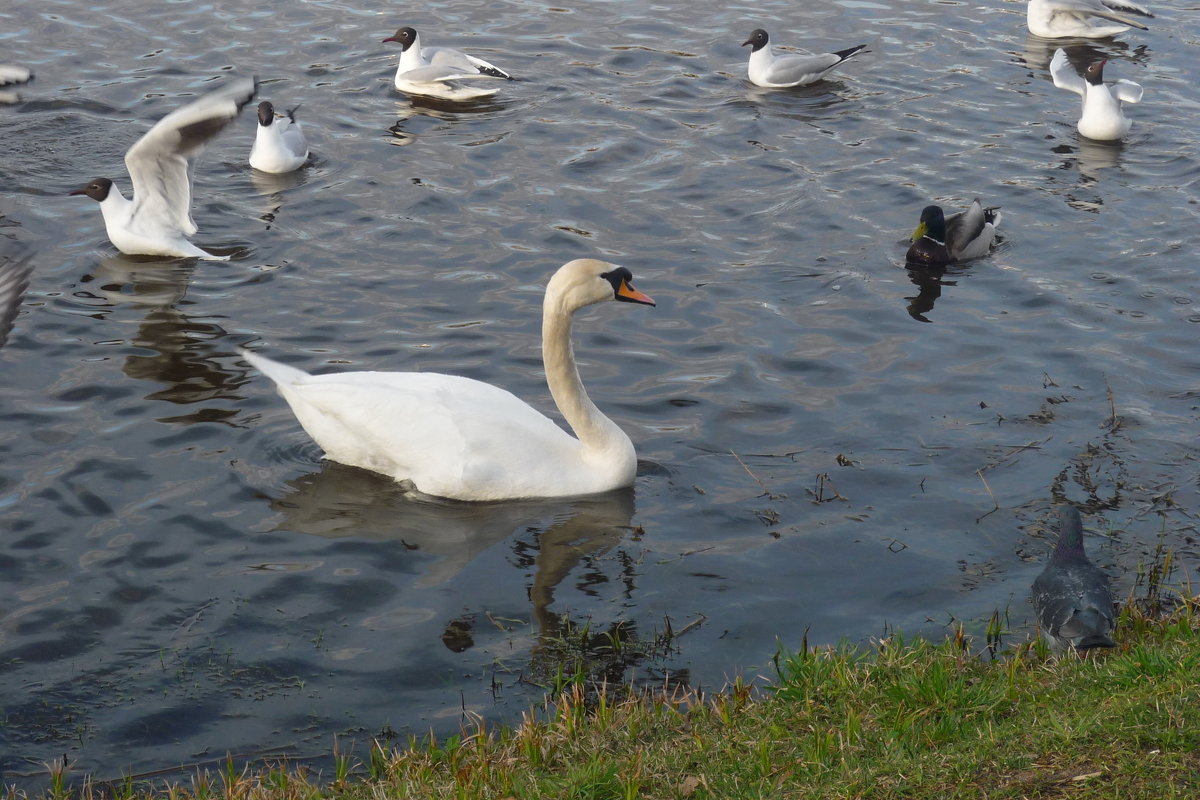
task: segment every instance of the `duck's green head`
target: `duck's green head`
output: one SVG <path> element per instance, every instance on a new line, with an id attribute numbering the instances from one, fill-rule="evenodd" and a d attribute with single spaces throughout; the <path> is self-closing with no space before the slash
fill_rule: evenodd
<path id="1" fill-rule="evenodd" d="M 945 243 L 945 221 L 942 209 L 934 204 L 923 208 L 919 223 L 912 235 L 910 241 L 916 241 L 924 237 L 930 238 L 939 243 Z"/>

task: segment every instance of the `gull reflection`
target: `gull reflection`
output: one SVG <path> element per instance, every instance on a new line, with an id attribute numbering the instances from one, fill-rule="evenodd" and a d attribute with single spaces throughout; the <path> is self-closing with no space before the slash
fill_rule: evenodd
<path id="1" fill-rule="evenodd" d="M 127 355 L 122 369 L 130 378 L 161 384 L 163 388 L 148 394 L 145 398 L 185 405 L 204 403 L 230 395 L 236 385 L 237 373 L 224 368 L 216 354 L 216 345 L 228 335 L 222 327 L 190 318 L 179 310 L 198 262 L 193 259 L 169 261 L 116 253 L 103 259 L 92 275 L 85 276 L 82 283 L 91 283 L 90 291 L 117 307 L 126 306 L 144 309 L 144 316 L 134 335 L 128 337 L 129 344 L 149 352 Z M 160 422 L 195 422 L 228 419 L 236 414 L 230 409 L 200 408 L 186 415 L 160 418 Z"/>
<path id="2" fill-rule="evenodd" d="M 250 176 L 256 191 L 265 201 L 265 208 L 258 218 L 265 223 L 268 231 L 282 207 L 285 193 L 302 185 L 308 181 L 309 170 L 305 167 L 301 168 L 287 173 L 268 173 L 254 169 L 250 169 Z"/>

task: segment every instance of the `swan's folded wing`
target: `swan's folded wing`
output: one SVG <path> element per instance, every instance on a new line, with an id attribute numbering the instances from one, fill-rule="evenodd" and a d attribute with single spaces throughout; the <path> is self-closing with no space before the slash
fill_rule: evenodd
<path id="1" fill-rule="evenodd" d="M 1064 89 L 1074 92 L 1083 97 L 1086 93 L 1086 82 L 1076 71 L 1069 61 L 1064 50 L 1059 47 L 1054 54 L 1048 66 L 1055 86 Z"/>
<path id="2" fill-rule="evenodd" d="M 1119 79 L 1111 87 L 1112 94 L 1119 100 L 1129 103 L 1139 103 L 1143 95 L 1143 89 L 1139 84 L 1123 79 Z"/>
<path id="3" fill-rule="evenodd" d="M 205 95 L 165 116 L 132 146 L 125 157 L 134 192 L 131 225 L 156 232 L 169 228 L 190 235 L 197 231 L 191 216 L 191 185 L 190 162 L 216 134 L 220 132 L 256 94 L 257 84 L 252 78 L 234 80 L 230 85 Z"/>

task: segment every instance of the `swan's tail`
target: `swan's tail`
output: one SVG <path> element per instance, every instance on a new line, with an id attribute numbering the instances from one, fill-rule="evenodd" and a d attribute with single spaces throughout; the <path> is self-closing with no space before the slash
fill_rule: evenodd
<path id="1" fill-rule="evenodd" d="M 310 377 L 309 373 L 243 349 L 239 349 L 239 353 L 245 360 L 280 386 L 293 385 L 300 382 L 304 379 Z"/>

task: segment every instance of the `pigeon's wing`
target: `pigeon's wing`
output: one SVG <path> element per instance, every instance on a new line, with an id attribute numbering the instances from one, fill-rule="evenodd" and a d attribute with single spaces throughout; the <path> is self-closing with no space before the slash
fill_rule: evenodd
<path id="1" fill-rule="evenodd" d="M 239 79 L 172 112 L 158 122 L 130 148 L 125 157 L 134 192 L 131 225 L 152 231 L 177 230 L 187 235 L 195 233 L 196 228 L 191 216 L 191 162 L 209 141 L 237 116 L 240 109 L 252 100 L 257 91 L 256 80 L 249 78 Z"/>
<path id="2" fill-rule="evenodd" d="M 1115 98 L 1123 102 L 1132 103 L 1139 103 L 1143 95 L 1143 89 L 1139 84 L 1123 79 L 1119 79 L 1109 88 Z"/>
<path id="3" fill-rule="evenodd" d="M 31 274 L 33 270 L 33 254 L 21 247 L 12 253 L 0 255 L 0 348 L 6 343 L 8 335 L 14 325 L 20 306 L 28 287 Z"/>
<path id="4" fill-rule="evenodd" d="M 1064 50 L 1060 48 L 1056 50 L 1049 64 L 1049 69 L 1055 86 L 1074 92 L 1082 97 L 1086 95 L 1086 81 L 1078 74 L 1070 63 Z"/>

